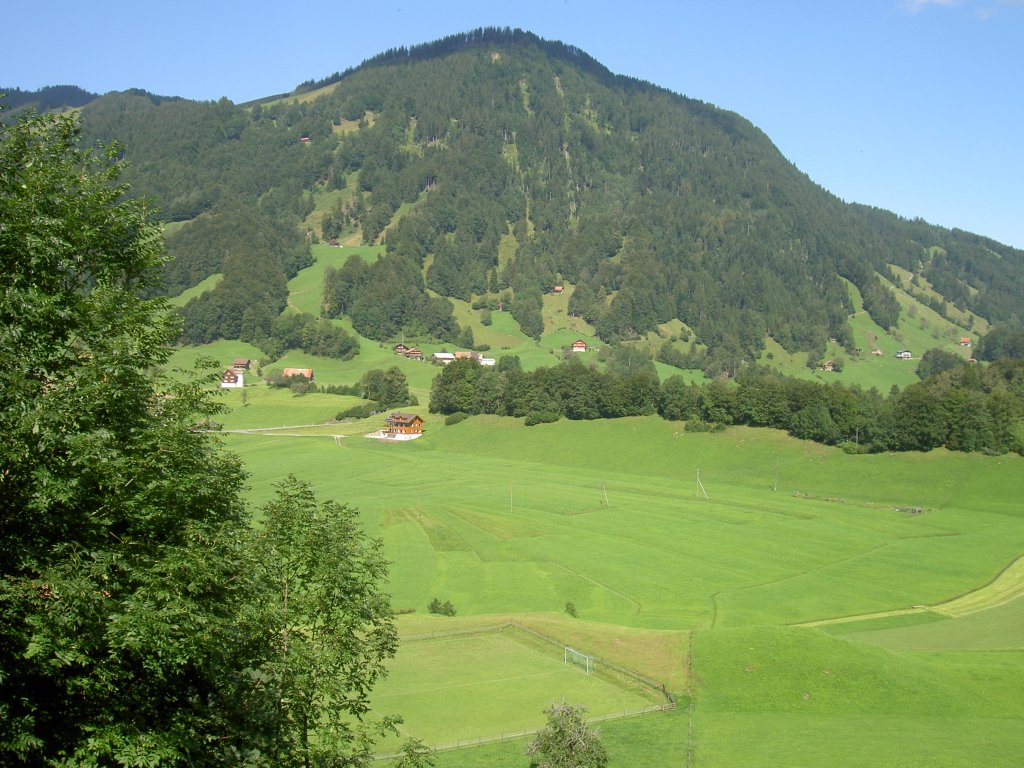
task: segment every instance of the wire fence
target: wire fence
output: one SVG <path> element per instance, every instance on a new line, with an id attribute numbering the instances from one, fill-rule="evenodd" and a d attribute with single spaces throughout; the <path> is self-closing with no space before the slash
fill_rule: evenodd
<path id="1" fill-rule="evenodd" d="M 662 703 L 586 717 L 588 724 L 639 716 L 655 712 L 675 710 L 677 701 L 664 684 L 636 671 L 594 655 L 593 662 L 601 668 L 613 671 L 617 675 L 629 679 L 656 693 L 664 699 Z M 522 633 L 560 650 L 566 647 L 564 642 L 513 621 L 506 621 L 499 624 L 404 635 L 402 640 L 408 642 L 452 637 L 491 634 L 510 630 Z M 447 751 L 521 739 L 534 735 L 545 726 L 539 726 L 534 728 L 512 731 L 496 735 L 468 738 L 431 746 L 432 751 Z M 400 751 L 374 755 L 376 761 L 395 759 L 400 756 Z"/>
<path id="2" fill-rule="evenodd" d="M 431 746 L 432 751 L 441 752 L 523 739 L 536 734 L 546 726 L 507 732 L 498 735 L 474 737 Z M 590 724 L 639 716 L 656 712 L 673 710 L 676 706 L 674 702 L 630 709 L 585 718 Z M 391 752 L 373 755 L 373 759 L 377 761 L 396 759 L 401 756 L 402 752 Z"/>

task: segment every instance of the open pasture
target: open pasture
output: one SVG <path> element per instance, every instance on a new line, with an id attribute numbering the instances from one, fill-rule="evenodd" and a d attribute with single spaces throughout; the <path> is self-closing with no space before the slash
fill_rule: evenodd
<path id="1" fill-rule="evenodd" d="M 352 437 L 338 447 L 328 438 L 300 441 L 270 436 L 228 437 L 253 470 L 255 498 L 269 494 L 269 480 L 290 470 L 315 482 L 320 492 L 358 506 L 395 556 L 392 590 L 397 607 L 421 607 L 435 593 L 474 613 L 560 610 L 567 600 L 575 602 L 583 617 L 632 626 L 676 628 L 798 623 L 944 602 L 989 582 L 1024 550 L 1024 526 L 1015 506 L 1023 483 L 1019 457 L 990 458 L 937 452 L 924 457 L 851 456 L 754 430 L 737 429 L 723 435 L 676 435 L 671 424 L 652 419 L 515 427 L 511 420 L 476 418 L 448 428 L 430 419 L 425 439 L 392 446 Z M 913 505 L 926 509 L 923 515 L 906 515 L 895 508 Z M 708 496 L 705 500 L 695 479 L 698 467 Z M 631 457 L 626 467 L 616 462 L 614 454 Z"/>
<path id="2" fill-rule="evenodd" d="M 232 439 L 260 479 L 291 470 L 314 481 L 321 492 L 357 505 L 394 557 L 391 588 L 396 606 L 422 609 L 435 594 L 474 614 L 559 610 L 571 600 L 584 618 L 630 626 L 671 629 L 796 623 L 941 603 L 988 582 L 1024 549 L 1024 523 L 1012 511 L 1012 487 L 1004 500 L 992 488 L 984 508 L 970 508 L 970 486 L 986 482 L 976 470 L 999 463 L 979 457 L 938 454 L 917 467 L 921 482 L 909 489 L 899 485 L 909 468 L 889 457 L 854 457 L 789 440 L 760 445 L 754 429 L 724 434 L 673 436 L 672 425 L 652 419 L 620 424 L 560 424 L 508 430 L 502 419 L 474 419 L 449 428 L 429 421 L 427 437 L 406 445 L 386 445 L 353 437 L 343 443 L 248 436 Z M 617 427 L 619 451 L 632 459 L 627 467 L 596 455 L 614 445 L 596 434 Z M 973 477 L 949 487 L 942 481 L 959 468 Z M 895 507 L 924 506 L 926 514 L 909 516 Z M 695 480 L 698 467 L 709 498 L 704 498 Z M 491 442 L 490 450 L 475 447 L 478 438 Z M 643 425 L 643 437 L 631 437 L 631 429 Z M 1019 467 L 1018 457 L 1001 460 Z"/>
<path id="3" fill-rule="evenodd" d="M 662 681 L 684 698 L 692 694 L 692 740 L 679 741 L 691 715 L 652 716 L 601 726 L 629 765 L 677 765 L 689 750 L 695 765 L 970 765 L 1011 765 L 1023 731 L 1024 640 L 1019 599 L 952 619 L 931 611 L 813 628 L 791 625 L 938 606 L 988 586 L 1024 552 L 1023 459 L 948 453 L 854 456 L 764 430 L 734 428 L 720 434 L 686 434 L 679 425 L 652 418 L 557 423 L 526 428 L 517 420 L 477 416 L 450 427 L 427 415 L 426 437 L 398 446 L 351 436 L 336 444 L 329 436 L 225 435 L 253 473 L 251 500 L 267 499 L 273 479 L 291 471 L 313 482 L 319 493 L 359 507 L 368 530 L 382 538 L 392 564 L 390 589 L 396 609 L 417 611 L 400 619 L 403 636 L 495 615 L 548 624 L 544 631 Z M 522 762 L 522 742 L 443 754 L 441 766 L 514 765 Z M 453 602 L 459 615 L 451 619 L 422 615 L 432 597 Z M 674 745 L 671 759 L 636 760 L 650 741 Z M 579 619 L 564 613 L 565 602 L 574 603 Z M 522 717 L 509 702 L 503 717 Z M 485 692 L 478 709 L 494 706 Z M 920 506 L 921 515 L 897 511 Z M 692 658 L 685 649 L 693 632 Z"/>

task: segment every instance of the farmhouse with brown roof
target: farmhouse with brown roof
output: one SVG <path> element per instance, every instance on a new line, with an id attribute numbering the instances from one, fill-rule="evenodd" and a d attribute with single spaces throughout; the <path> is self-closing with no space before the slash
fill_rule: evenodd
<path id="1" fill-rule="evenodd" d="M 423 430 L 423 419 L 417 414 L 405 412 L 393 412 L 387 417 L 386 422 L 385 431 L 397 434 L 409 435 L 414 434 L 421 434 Z"/>
<path id="2" fill-rule="evenodd" d="M 377 431 L 366 435 L 366 437 L 392 441 L 404 441 L 416 439 L 422 436 L 424 431 L 423 420 L 418 414 L 396 411 L 387 416 L 384 427 Z"/>

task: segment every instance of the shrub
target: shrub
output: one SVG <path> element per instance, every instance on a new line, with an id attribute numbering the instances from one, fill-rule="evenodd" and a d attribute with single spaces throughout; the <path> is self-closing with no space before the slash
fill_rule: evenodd
<path id="1" fill-rule="evenodd" d="M 459 411 L 448 415 L 445 419 L 445 425 L 451 425 L 456 424 L 464 420 L 469 417 L 469 414 L 464 412 Z"/>
<path id="2" fill-rule="evenodd" d="M 380 412 L 380 406 L 376 403 L 371 402 L 365 404 L 357 405 L 338 413 L 335 417 L 336 421 L 350 418 L 355 419 L 367 418 Z"/>
<path id="3" fill-rule="evenodd" d="M 544 423 L 550 423 L 558 421 L 559 417 L 559 413 L 552 411 L 534 411 L 527 414 L 525 418 L 525 426 L 531 426 Z"/>
<path id="4" fill-rule="evenodd" d="M 454 616 L 456 615 L 456 610 L 453 604 L 449 601 L 441 603 L 439 599 L 435 597 L 428 605 L 428 612 L 435 615 Z"/>

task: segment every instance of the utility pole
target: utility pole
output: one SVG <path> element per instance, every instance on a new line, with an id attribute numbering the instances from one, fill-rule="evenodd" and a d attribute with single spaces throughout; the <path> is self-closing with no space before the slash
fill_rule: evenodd
<path id="1" fill-rule="evenodd" d="M 697 468 L 697 483 L 706 500 L 709 500 L 709 498 L 700 479 L 700 470 L 701 469 Z"/>

